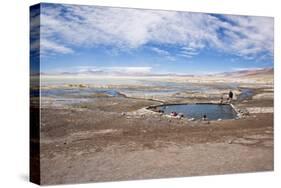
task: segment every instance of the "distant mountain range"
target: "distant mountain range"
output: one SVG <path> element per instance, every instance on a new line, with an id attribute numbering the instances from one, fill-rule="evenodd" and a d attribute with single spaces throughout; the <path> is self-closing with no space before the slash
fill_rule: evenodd
<path id="1" fill-rule="evenodd" d="M 82 71 L 78 72 L 66 72 L 50 73 L 46 73 L 42 72 L 41 75 L 67 75 L 73 75 L 98 76 L 193 76 L 191 75 L 179 75 L 171 73 L 165 74 L 148 73 L 134 72 L 130 72 L 112 71 Z"/>
<path id="2" fill-rule="evenodd" d="M 115 71 L 106 72 L 108 71 L 102 71 L 98 70 L 100 71 L 88 71 L 72 72 L 68 72 L 50 73 L 46 73 L 42 72 L 41 75 L 54 75 L 61 76 L 66 75 L 64 76 L 71 75 L 75 76 L 73 75 L 98 76 L 178 76 L 182 77 L 189 76 L 197 76 L 191 74 L 181 75 L 170 73 L 171 74 L 166 74 L 146 73 L 139 73 L 141 72 L 134 73 Z M 258 69 L 244 70 L 230 72 L 226 72 L 214 74 L 209 74 L 206 76 L 224 76 L 243 77 L 251 76 L 266 75 L 273 75 L 274 70 L 272 69 L 274 68 L 266 68 L 262 69 Z"/>
<path id="3" fill-rule="evenodd" d="M 273 75 L 274 71 L 274 69 L 272 68 L 262 68 L 264 69 L 259 69 L 243 70 L 239 71 L 227 72 L 216 74 L 218 76 L 225 76 L 242 77 L 249 77 L 263 75 Z"/>

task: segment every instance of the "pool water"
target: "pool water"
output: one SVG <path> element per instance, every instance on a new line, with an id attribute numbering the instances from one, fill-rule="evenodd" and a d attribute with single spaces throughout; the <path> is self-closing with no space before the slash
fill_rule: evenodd
<path id="1" fill-rule="evenodd" d="M 158 105 L 157 110 L 163 110 L 165 114 L 171 114 L 172 112 L 181 113 L 182 113 L 184 117 L 189 118 L 202 119 L 205 114 L 209 120 L 228 119 L 233 119 L 237 117 L 237 115 L 233 108 L 230 105 L 226 104 L 221 105 L 219 104 L 176 104 L 174 105 L 167 105 L 159 106 Z"/>

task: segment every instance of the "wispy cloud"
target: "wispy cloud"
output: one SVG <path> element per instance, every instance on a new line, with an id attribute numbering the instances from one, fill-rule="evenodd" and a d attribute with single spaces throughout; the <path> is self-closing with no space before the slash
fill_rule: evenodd
<path id="1" fill-rule="evenodd" d="M 241 56 L 247 59 L 251 59 L 256 58 L 259 56 L 265 56 L 260 54 L 265 54 L 269 56 L 273 56 L 274 30 L 274 23 L 272 18 L 265 17 L 245 16 L 224 16 L 225 20 L 233 24 L 228 24 L 226 27 L 220 26 L 224 29 L 222 38 L 223 38 L 222 42 L 223 46 L 228 47 L 224 50 L 232 52 L 236 52 L 236 55 Z"/>
<path id="2" fill-rule="evenodd" d="M 274 40 L 273 31 L 273 19 L 265 17 L 233 16 L 216 15 L 197 13 L 178 12 L 170 11 L 148 10 L 87 6 L 65 5 L 52 5 L 44 4 L 41 13 L 41 35 L 43 39 L 43 46 L 45 49 L 56 53 L 70 53 L 74 51 L 74 47 L 95 47 L 100 45 L 107 46 L 112 46 L 118 49 L 135 49 L 151 43 L 156 44 L 165 44 L 179 46 L 179 51 L 175 54 L 170 54 L 162 49 L 156 48 L 151 49 L 156 53 L 164 55 L 172 59 L 178 56 L 190 58 L 199 54 L 202 49 L 208 48 L 212 48 L 218 51 L 235 55 L 245 58 L 257 58 L 261 56 L 273 57 L 273 44 Z"/>
<path id="3" fill-rule="evenodd" d="M 40 50 L 42 54 L 46 54 L 50 52 L 66 54 L 73 53 L 73 50 L 70 48 L 63 46 L 63 45 L 50 40 L 43 39 L 41 40 L 40 41 Z"/>
<path id="4" fill-rule="evenodd" d="M 200 44 L 195 44 L 191 43 L 187 46 L 185 46 L 181 48 L 179 53 L 178 55 L 183 57 L 192 58 L 194 56 L 198 55 L 200 53 L 200 49 L 204 48 L 204 45 Z"/>
<path id="5" fill-rule="evenodd" d="M 175 61 L 176 59 L 171 53 L 165 50 L 155 47 L 151 47 L 150 49 L 154 52 L 161 56 L 162 57 L 163 57 L 170 61 Z"/>

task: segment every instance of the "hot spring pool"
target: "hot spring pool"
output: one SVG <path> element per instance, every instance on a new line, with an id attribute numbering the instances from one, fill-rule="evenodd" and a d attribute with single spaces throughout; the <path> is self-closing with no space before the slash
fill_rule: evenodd
<path id="1" fill-rule="evenodd" d="M 221 104 L 223 105 L 217 104 L 174 104 L 172 105 L 164 105 L 156 107 L 157 112 L 158 111 L 160 110 L 164 112 L 164 114 L 171 114 L 172 112 L 181 113 L 182 113 L 185 118 L 189 118 L 202 119 L 205 113 L 206 117 L 207 115 L 208 120 L 229 119 L 233 119 L 237 117 L 237 114 L 234 109 L 230 105 L 226 104 Z"/>

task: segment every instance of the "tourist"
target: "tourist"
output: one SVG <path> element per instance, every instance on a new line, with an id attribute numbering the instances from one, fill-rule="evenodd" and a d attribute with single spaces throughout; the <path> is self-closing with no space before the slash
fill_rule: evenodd
<path id="1" fill-rule="evenodd" d="M 178 113 L 178 117 L 181 118 L 185 117 L 184 116 L 183 113 Z"/>
<path id="2" fill-rule="evenodd" d="M 233 97 L 233 93 L 230 89 L 229 96 L 229 101 L 231 104 Z"/>
<path id="3" fill-rule="evenodd" d="M 202 120 L 205 121 L 207 120 L 207 116 L 208 115 L 204 114 Z"/>
<path id="4" fill-rule="evenodd" d="M 177 116 L 178 115 L 177 112 L 171 112 L 171 114 L 169 115 L 173 116 Z"/>

